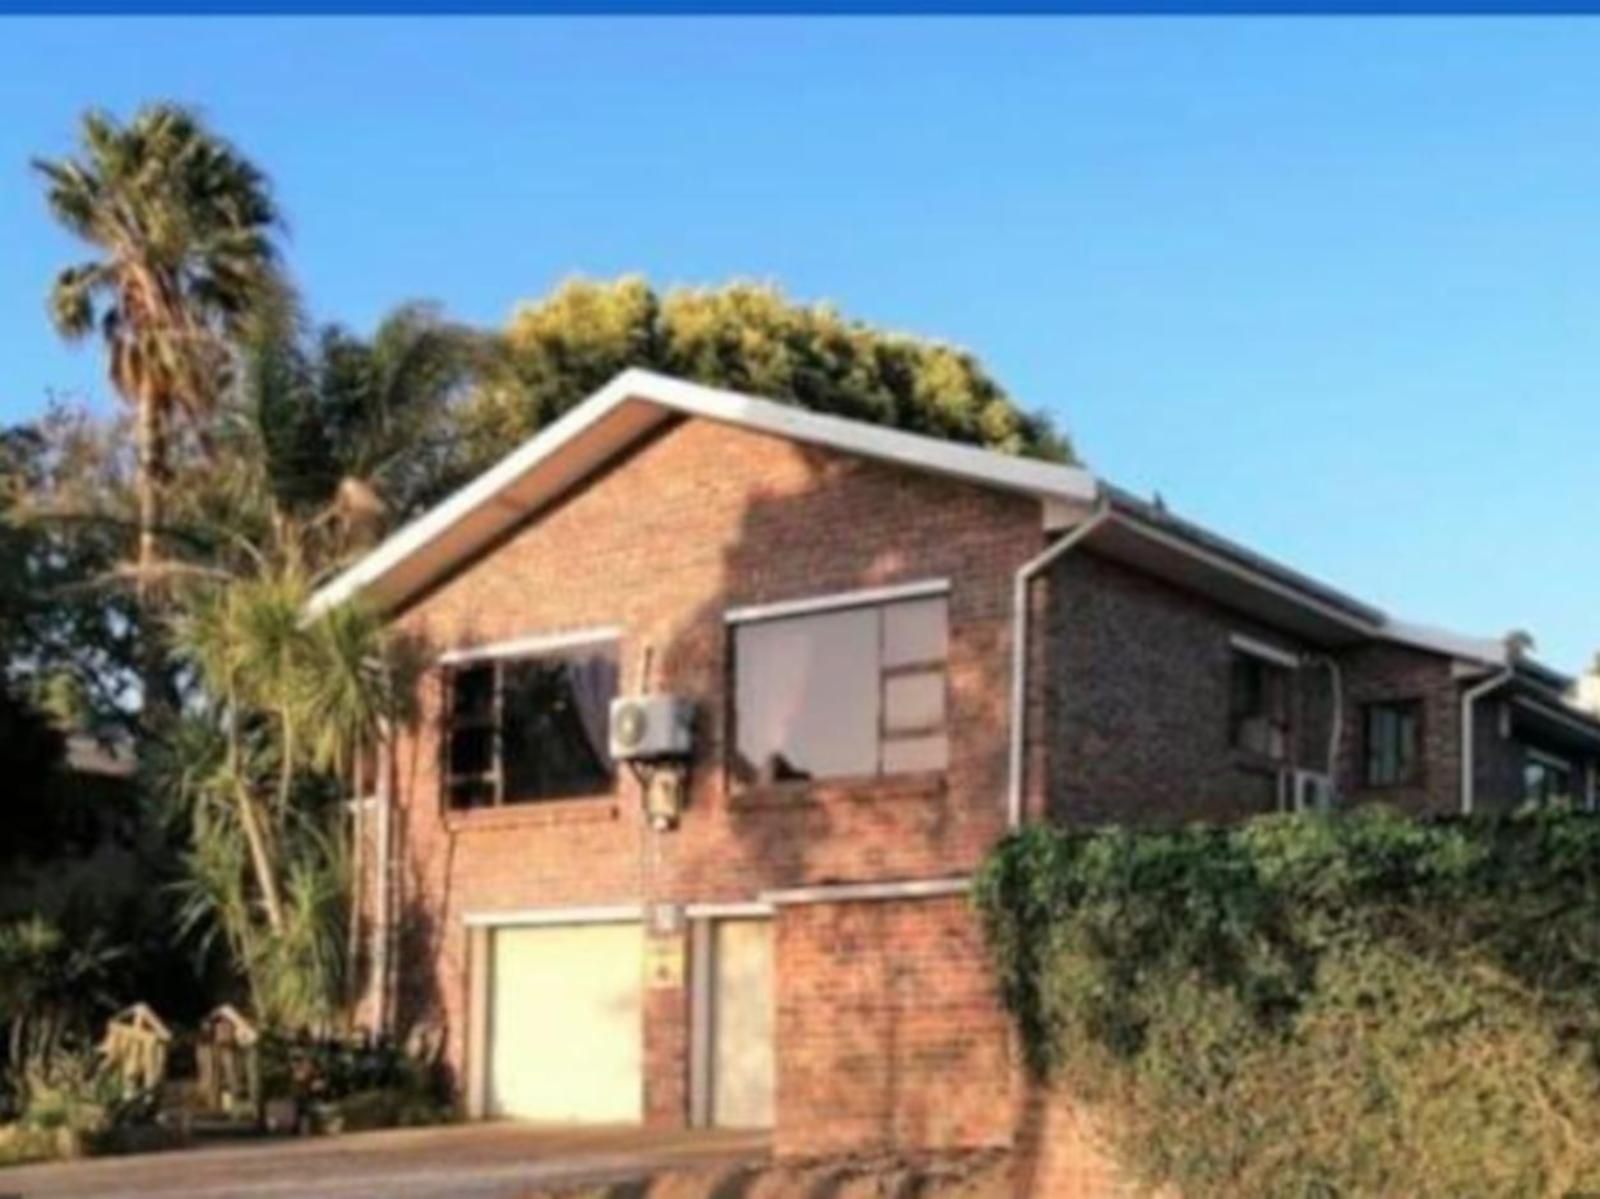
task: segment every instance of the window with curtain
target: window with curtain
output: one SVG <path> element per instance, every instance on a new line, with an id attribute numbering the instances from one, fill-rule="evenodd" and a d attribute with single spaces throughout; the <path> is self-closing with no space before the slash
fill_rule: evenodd
<path id="1" fill-rule="evenodd" d="M 534 655 L 463 663 L 450 668 L 446 678 L 445 789 L 449 808 L 468 809 L 598 794 L 612 790 L 615 769 L 608 753 L 609 707 L 617 692 L 618 671 L 616 643 L 602 642 Z"/>
<path id="2" fill-rule="evenodd" d="M 732 631 L 733 679 L 734 774 L 743 783 L 860 778 L 943 771 L 949 756 L 947 696 L 948 602 L 940 595 L 738 623 Z"/>
<path id="3" fill-rule="evenodd" d="M 1369 704 L 1364 707 L 1365 751 L 1364 782 L 1369 786 L 1392 786 L 1413 783 L 1420 777 L 1421 701 L 1413 699 Z"/>

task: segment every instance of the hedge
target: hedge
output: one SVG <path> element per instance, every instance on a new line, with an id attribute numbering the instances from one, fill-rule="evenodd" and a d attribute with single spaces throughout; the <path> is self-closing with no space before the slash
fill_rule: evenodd
<path id="1" fill-rule="evenodd" d="M 1152 831 L 1027 829 L 1003 842 L 984 865 L 975 890 L 1000 982 L 1035 1073 L 1101 1110 L 1122 1162 L 1146 1185 L 1170 1185 L 1186 1197 L 1534 1196 L 1600 1192 L 1600 819 L 1571 811 L 1428 824 L 1376 807 L 1331 817 L 1263 817 L 1235 826 Z"/>

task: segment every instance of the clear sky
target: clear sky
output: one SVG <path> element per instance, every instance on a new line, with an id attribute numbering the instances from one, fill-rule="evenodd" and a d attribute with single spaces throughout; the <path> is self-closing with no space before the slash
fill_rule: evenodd
<path id="1" fill-rule="evenodd" d="M 885 325 L 962 343 L 977 351 L 1023 403 L 1053 412 L 1097 471 L 1403 616 L 1489 636 L 1526 626 L 1555 665 L 1576 670 L 1600 644 L 1600 562 L 1596 531 L 1600 380 L 1600 24 L 1550 21 L 991 20 L 11 20 L 0 22 L 0 421 L 27 418 L 52 388 L 106 402 L 98 353 L 60 347 L 42 315 L 49 277 L 75 250 L 47 221 L 27 157 L 69 150 L 79 110 L 168 97 L 195 104 L 271 172 L 291 221 L 290 262 L 317 315 L 365 328 L 396 301 L 430 297 L 461 318 L 490 323 L 567 275 L 642 272 L 660 284 L 757 277 Z"/>

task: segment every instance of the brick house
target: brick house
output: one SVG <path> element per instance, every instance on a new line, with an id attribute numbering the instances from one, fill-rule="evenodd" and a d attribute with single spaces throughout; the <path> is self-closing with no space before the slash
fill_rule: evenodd
<path id="1" fill-rule="evenodd" d="M 964 891 L 985 850 L 1017 822 L 1224 819 L 1298 806 L 1383 800 L 1420 812 L 1483 810 L 1564 796 L 1594 804 L 1600 723 L 1565 702 L 1567 679 L 1499 644 L 1411 626 L 1070 468 L 859 424 L 640 372 L 628 372 L 335 579 L 313 601 L 318 609 L 357 597 L 384 612 L 425 661 L 415 725 L 396 732 L 363 820 L 384 864 L 372 888 L 375 1020 L 438 1028 L 469 1115 L 773 1128 L 779 1153 L 1010 1143 L 1021 1110 L 1008 1026 L 996 1003 Z M 689 755 L 618 762 L 608 719 L 613 699 L 650 694 L 681 696 L 693 709 Z"/>

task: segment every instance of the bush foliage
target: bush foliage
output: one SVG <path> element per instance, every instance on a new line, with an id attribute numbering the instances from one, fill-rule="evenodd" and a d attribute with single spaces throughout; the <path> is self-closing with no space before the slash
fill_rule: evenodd
<path id="1" fill-rule="evenodd" d="M 1495 819 L 1422 823 L 1379 808 L 1333 817 L 1265 817 L 1227 828 L 1072 831 L 1031 828 L 1004 842 L 984 867 L 977 890 L 1001 984 L 1036 1072 L 1100 1109 L 1124 1163 L 1148 1185 L 1170 1184 L 1185 1196 L 1555 1196 L 1600 1189 L 1600 818 L 1572 812 L 1533 813 Z"/>
<path id="2" fill-rule="evenodd" d="M 635 276 L 608 281 L 570 280 L 542 299 L 519 306 L 504 333 L 504 344 L 513 379 L 481 387 L 456 417 L 472 467 L 488 466 L 512 445 L 545 426 L 628 367 L 643 367 L 713 386 L 739 390 L 821 412 L 1002 451 L 1058 461 L 1072 461 L 1071 443 L 1044 415 L 1021 408 L 973 355 L 956 347 L 884 330 L 845 316 L 830 306 L 797 303 L 772 286 L 742 281 L 707 289 L 676 288 L 661 292 Z"/>

